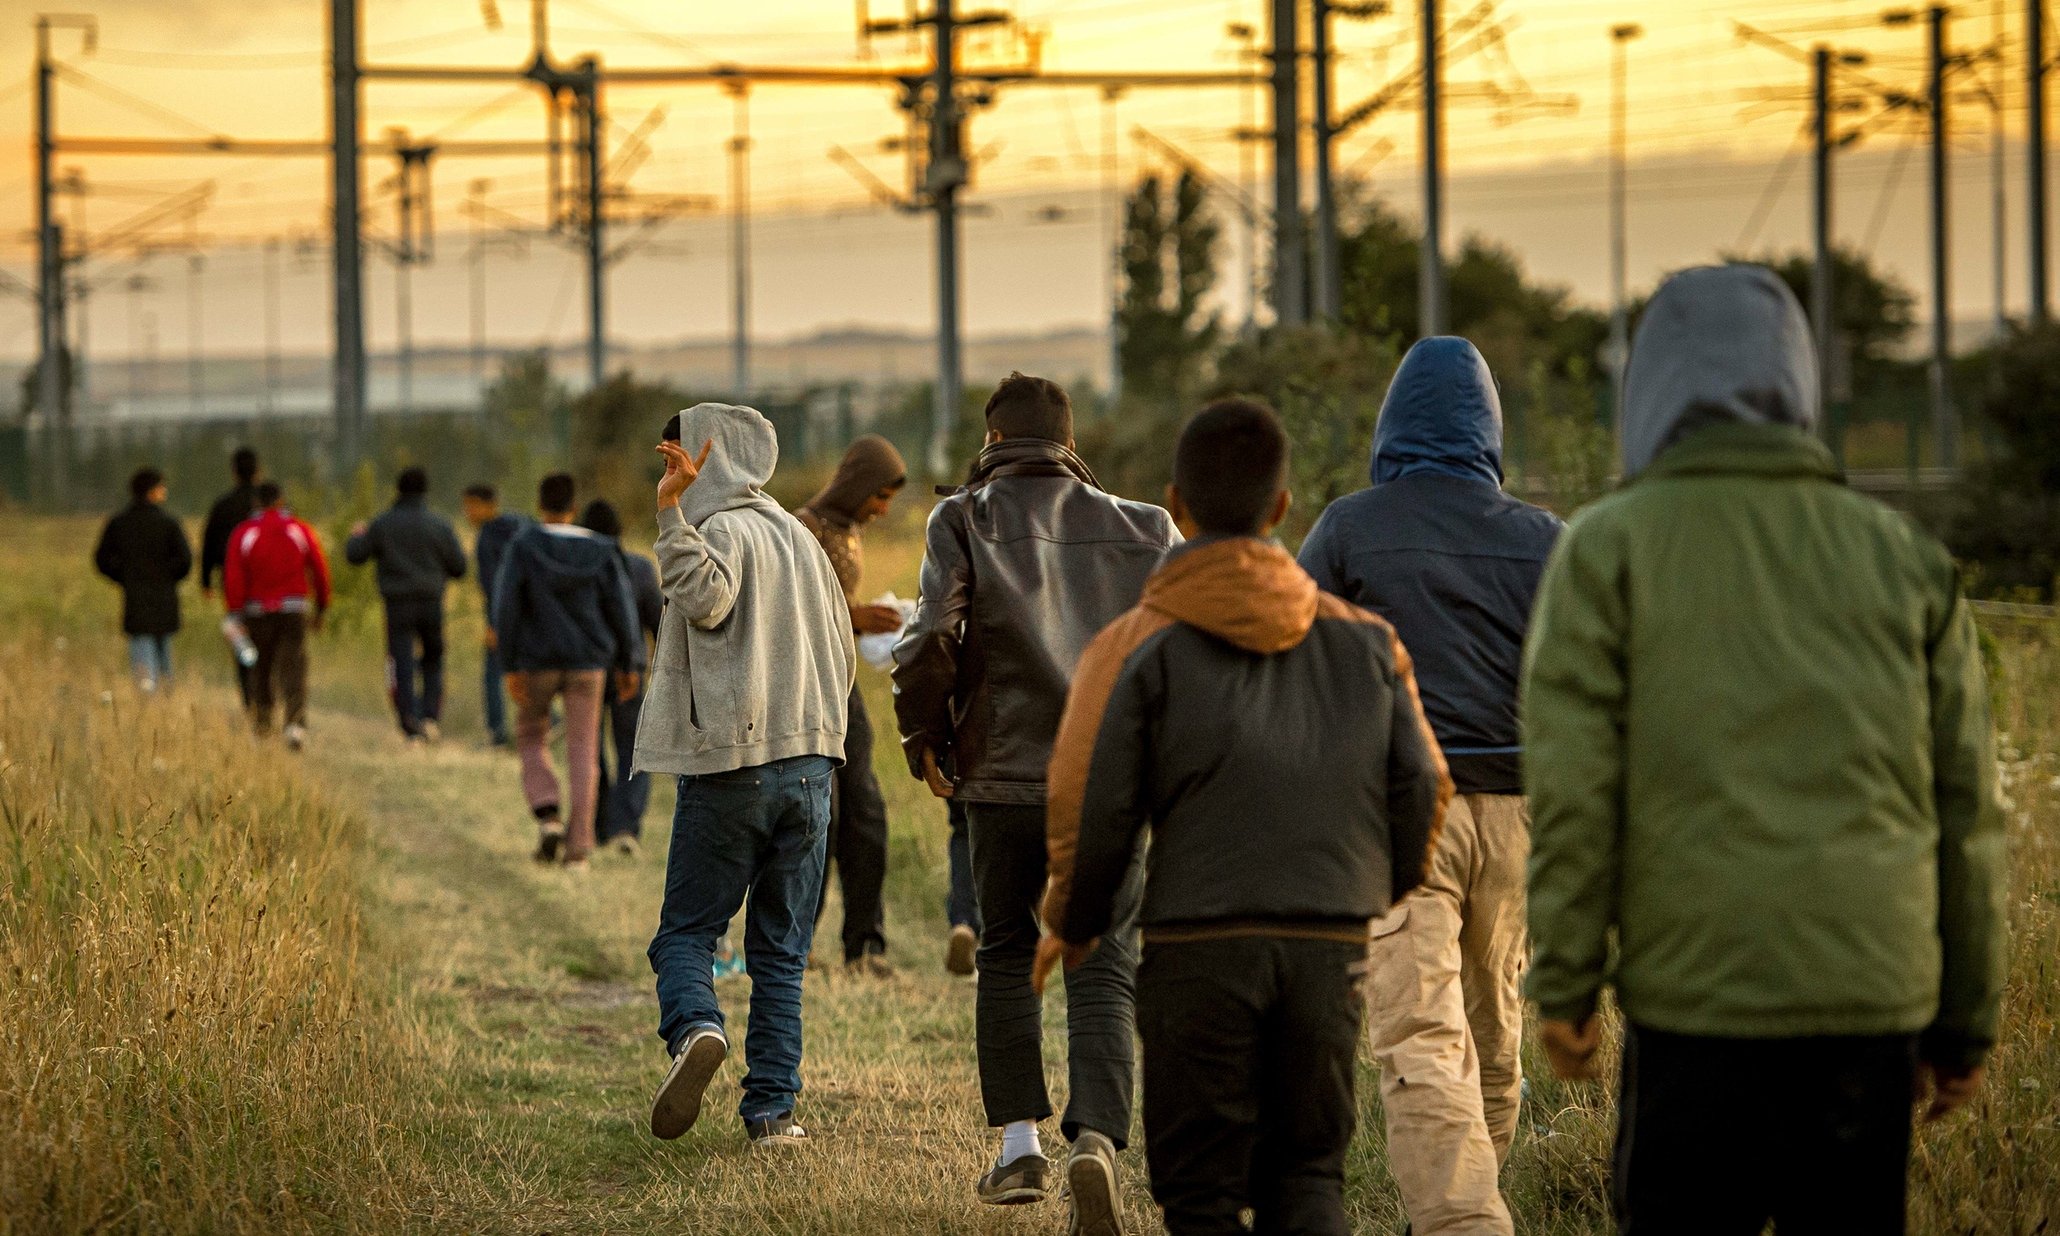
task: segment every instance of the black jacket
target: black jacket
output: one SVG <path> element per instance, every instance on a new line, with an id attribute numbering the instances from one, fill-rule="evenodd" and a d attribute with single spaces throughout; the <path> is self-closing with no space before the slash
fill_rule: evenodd
<path id="1" fill-rule="evenodd" d="M 123 632 L 132 635 L 168 635 L 180 630 L 180 616 L 176 585 L 190 573 L 193 562 L 190 546 L 178 521 L 156 504 L 138 500 L 108 520 L 93 555 L 97 571 L 123 588 Z"/>
<path id="2" fill-rule="evenodd" d="M 1147 824 L 1152 832 L 1141 921 L 1151 939 L 1282 932 L 1364 943 L 1367 922 L 1420 883 L 1451 786 L 1412 689 L 1409 655 L 1385 621 L 1321 592 L 1281 546 L 1255 537 L 1195 541 L 1172 553 L 1147 584 L 1141 604 L 1098 636 L 1082 658 L 1051 763 L 1048 824 L 1051 882 L 1042 917 L 1060 939 L 1082 945 L 1107 931 L 1114 901 Z"/>
<path id="3" fill-rule="evenodd" d="M 1518 690 L 1523 647 L 1543 568 L 1564 526 L 1557 517 L 1500 491 L 1501 412 L 1492 379 L 1478 353 L 1464 340 L 1444 336 L 1423 341 L 1412 348 L 1392 382 L 1378 422 L 1370 488 L 1341 498 L 1324 512 L 1302 546 L 1299 562 L 1324 590 L 1382 616 L 1392 624 L 1415 661 L 1423 705 L 1460 793 L 1522 793 Z"/>
<path id="4" fill-rule="evenodd" d="M 920 777 L 922 751 L 933 750 L 964 801 L 1027 804 L 1044 803 L 1046 767 L 1075 664 L 1086 645 L 1102 628 L 1136 602 L 1148 574 L 1179 535 L 1163 509 L 1109 496 L 1073 452 L 1049 440 L 1008 439 L 982 451 L 969 483 L 940 502 L 929 517 L 917 612 L 894 650 L 896 715 L 912 772 Z"/>
<path id="5" fill-rule="evenodd" d="M 665 602 L 656 563 L 642 554 L 619 549 L 630 585 L 638 623 L 643 633 L 654 640 L 660 628 Z"/>
<path id="6" fill-rule="evenodd" d="M 354 566 L 376 559 L 378 589 L 383 598 L 441 598 L 448 581 L 462 578 L 466 571 L 466 556 L 449 521 L 429 510 L 421 495 L 400 496 L 390 508 L 373 519 L 362 533 L 347 538 L 344 556 Z"/>
<path id="7" fill-rule="evenodd" d="M 215 578 L 224 568 L 229 540 L 233 530 L 259 509 L 255 485 L 239 485 L 218 498 L 210 508 L 203 528 L 200 583 L 203 588 L 212 588 L 215 584 Z"/>
<path id="8" fill-rule="evenodd" d="M 491 618 L 503 667 L 510 672 L 545 670 L 641 670 L 646 662 L 645 645 L 621 552 L 608 540 L 571 524 L 527 526 L 511 541 L 496 581 Z"/>

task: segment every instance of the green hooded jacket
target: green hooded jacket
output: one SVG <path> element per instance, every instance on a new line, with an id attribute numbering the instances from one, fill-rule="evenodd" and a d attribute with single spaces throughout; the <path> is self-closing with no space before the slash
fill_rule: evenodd
<path id="1" fill-rule="evenodd" d="M 1680 1034 L 1746 1038 L 1921 1033 L 1924 1059 L 1950 1069 L 1978 1064 L 1996 1038 L 2006 945 L 2006 854 L 1986 690 L 1974 623 L 1948 553 L 1900 516 L 1847 488 L 1828 451 L 1814 438 L 1816 373 L 1805 319 L 1786 287 L 1761 267 L 1692 270 L 1668 282 L 1647 309 L 1632 357 L 1623 422 L 1626 486 L 1573 520 L 1547 568 L 1527 647 L 1523 708 L 1533 832 L 1529 903 L 1535 955 L 1528 987 L 1547 1018 L 1581 1021 L 1608 981 L 1634 1024 Z"/>

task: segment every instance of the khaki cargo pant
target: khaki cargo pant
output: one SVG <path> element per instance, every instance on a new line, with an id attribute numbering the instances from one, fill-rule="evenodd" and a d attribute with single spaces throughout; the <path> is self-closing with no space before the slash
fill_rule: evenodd
<path id="1" fill-rule="evenodd" d="M 1424 884 L 1373 926 L 1368 987 L 1370 1038 L 1381 1073 L 1390 1166 L 1416 1234 L 1512 1234 L 1512 1221 L 1498 1188 L 1498 1175 L 1515 1135 L 1521 1087 L 1522 1000 L 1519 986 L 1527 954 L 1524 889 L 1529 847 L 1529 814 L 1520 795 L 1469 794 L 1453 798 Z"/>

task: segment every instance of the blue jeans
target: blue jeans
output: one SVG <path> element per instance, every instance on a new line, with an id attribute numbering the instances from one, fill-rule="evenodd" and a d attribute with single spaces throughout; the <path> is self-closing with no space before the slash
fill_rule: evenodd
<path id="1" fill-rule="evenodd" d="M 981 918 L 975 890 L 971 861 L 969 829 L 965 805 L 953 799 L 948 806 L 950 833 L 948 843 L 948 889 L 946 901 L 947 921 L 953 927 L 968 926 L 977 934 L 981 931 Z"/>
<path id="2" fill-rule="evenodd" d="M 129 656 L 133 674 L 138 682 L 156 685 L 167 682 L 172 678 L 171 636 L 159 634 L 147 635 L 129 635 L 128 640 Z"/>
<path id="3" fill-rule="evenodd" d="M 657 979 L 661 1038 L 675 1049 L 692 1027 L 725 1025 L 712 978 L 716 948 L 739 909 L 745 909 L 745 967 L 752 981 L 741 1116 L 748 1121 L 792 1112 L 800 1088 L 802 978 L 812 943 L 814 915 L 824 875 L 834 763 L 812 754 L 713 776 L 680 776 L 660 926 L 647 952 Z"/>
<path id="4" fill-rule="evenodd" d="M 482 682 L 486 728 L 493 743 L 505 746 L 511 741 L 508 725 L 503 669 L 497 648 L 484 648 Z"/>
<path id="5" fill-rule="evenodd" d="M 439 722 L 442 707 L 444 643 L 443 602 L 440 594 L 433 597 L 398 596 L 385 598 L 388 689 L 401 731 L 411 736 L 421 733 L 423 722 Z"/>

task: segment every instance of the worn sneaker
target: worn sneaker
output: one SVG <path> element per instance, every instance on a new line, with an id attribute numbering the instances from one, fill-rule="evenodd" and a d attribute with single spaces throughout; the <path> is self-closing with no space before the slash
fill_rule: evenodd
<path id="1" fill-rule="evenodd" d="M 777 1150 L 788 1147 L 800 1147 L 808 1144 L 809 1136 L 804 1128 L 795 1121 L 790 1113 L 775 1116 L 746 1120 L 746 1129 L 751 1147 L 755 1150 Z"/>
<path id="2" fill-rule="evenodd" d="M 1069 1236 L 1122 1236 L 1122 1214 L 1117 1183 L 1115 1149 L 1109 1137 L 1091 1130 L 1083 1130 L 1073 1144 L 1067 1163 L 1067 1193 L 1070 1201 Z"/>
<path id="3" fill-rule="evenodd" d="M 676 1139 L 689 1130 L 698 1119 L 705 1090 L 727 1055 L 727 1041 L 720 1028 L 704 1025 L 693 1029 L 676 1055 L 653 1101 L 650 1124 L 652 1135 L 663 1140 Z"/>
<path id="4" fill-rule="evenodd" d="M 977 933 L 967 924 L 959 924 L 952 928 L 948 941 L 944 964 L 948 973 L 960 976 L 969 976 L 975 974 L 976 956 L 979 941 Z"/>
<path id="5" fill-rule="evenodd" d="M 980 1202 L 992 1205 L 1016 1205 L 1040 1202 L 1048 1197 L 1052 1163 L 1042 1154 L 1027 1154 L 1005 1164 L 998 1162 L 981 1177 L 975 1189 Z"/>
<path id="6" fill-rule="evenodd" d="M 566 828 L 562 821 L 555 819 L 548 819 L 539 822 L 539 844 L 534 856 L 538 863 L 548 863 L 555 862 L 566 839 Z"/>
<path id="7" fill-rule="evenodd" d="M 439 722 L 434 719 L 424 719 L 419 724 L 420 736 L 427 742 L 431 744 L 439 743 L 443 737 Z"/>
<path id="8" fill-rule="evenodd" d="M 301 724 L 290 724 L 285 726 L 282 732 L 283 741 L 289 750 L 297 752 L 303 750 L 307 736 L 307 729 Z"/>
<path id="9" fill-rule="evenodd" d="M 562 870 L 568 873 L 577 874 L 583 874 L 589 871 L 589 860 L 584 857 L 566 859 L 562 864 Z"/>
<path id="10" fill-rule="evenodd" d="M 632 834 L 621 834 L 611 839 L 607 844 L 615 853 L 627 857 L 634 857 L 639 853 L 640 847 L 638 839 Z"/>

